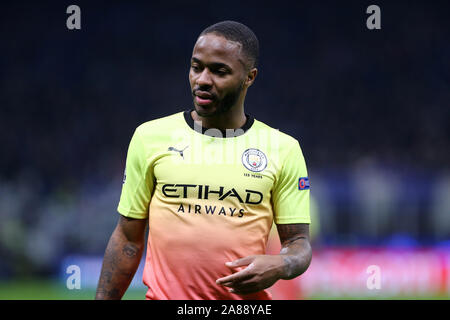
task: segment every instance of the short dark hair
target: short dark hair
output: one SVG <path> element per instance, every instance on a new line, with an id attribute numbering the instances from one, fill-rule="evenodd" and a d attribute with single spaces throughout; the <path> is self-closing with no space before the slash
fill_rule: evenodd
<path id="1" fill-rule="evenodd" d="M 223 21 L 210 26 L 203 30 L 199 36 L 205 35 L 211 33 L 215 33 L 222 36 L 228 40 L 237 42 L 241 44 L 243 52 L 247 59 L 248 65 L 251 68 L 258 66 L 259 50 L 259 43 L 257 38 L 253 31 L 249 28 L 243 24 L 235 21 Z"/>

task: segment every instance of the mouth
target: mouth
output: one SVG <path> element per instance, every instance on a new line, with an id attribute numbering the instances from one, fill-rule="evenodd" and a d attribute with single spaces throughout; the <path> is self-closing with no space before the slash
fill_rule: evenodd
<path id="1" fill-rule="evenodd" d="M 213 95 L 211 93 L 204 91 L 200 91 L 198 90 L 194 92 L 195 97 L 195 101 L 198 105 L 203 106 L 204 106 L 208 105 L 212 103 L 214 99 Z"/>

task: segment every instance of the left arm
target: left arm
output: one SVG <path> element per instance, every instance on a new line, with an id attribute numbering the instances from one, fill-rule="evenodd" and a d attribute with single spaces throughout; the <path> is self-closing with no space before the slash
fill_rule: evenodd
<path id="1" fill-rule="evenodd" d="M 281 279 L 289 280 L 299 276 L 307 270 L 310 264 L 312 257 L 312 250 L 309 241 L 309 224 L 279 224 L 277 228 L 282 246 L 280 253 L 284 261 L 284 271 L 282 274 Z"/>
<path id="2" fill-rule="evenodd" d="M 300 275 L 308 269 L 312 256 L 312 251 L 309 242 L 309 224 L 279 224 L 277 227 L 282 247 L 279 255 L 255 255 L 242 258 L 225 264 L 231 268 L 246 266 L 246 268 L 231 275 L 216 280 L 216 283 L 222 285 L 229 287 L 231 292 L 239 294 L 247 294 L 260 291 L 271 286 L 280 279 L 292 279 Z"/>

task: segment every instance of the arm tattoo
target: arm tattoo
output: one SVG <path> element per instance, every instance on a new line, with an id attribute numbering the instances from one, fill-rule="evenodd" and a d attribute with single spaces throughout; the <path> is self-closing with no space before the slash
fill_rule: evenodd
<path id="1" fill-rule="evenodd" d="M 96 295 L 99 297 L 101 297 L 104 299 L 121 299 L 122 296 L 118 288 L 112 288 L 111 290 L 107 290 L 102 287 L 98 287 Z"/>
<path id="2" fill-rule="evenodd" d="M 309 224 L 279 224 L 277 227 L 282 247 L 280 253 L 283 257 L 285 271 L 283 279 L 291 279 L 303 273 L 309 266 L 311 259 L 311 248 L 309 244 Z"/>
<path id="3" fill-rule="evenodd" d="M 283 247 L 288 245 L 293 242 L 299 239 L 304 238 L 308 239 L 309 237 L 309 225 L 305 224 L 281 224 L 276 226 L 279 234 L 280 240 L 281 243 Z"/>
<path id="4" fill-rule="evenodd" d="M 135 257 L 139 251 L 139 249 L 134 245 L 130 243 L 124 246 L 122 250 L 123 254 L 128 257 L 131 258 Z"/>
<path id="5" fill-rule="evenodd" d="M 127 288 L 139 264 L 142 250 L 139 246 L 133 243 L 125 241 L 119 237 L 112 236 L 106 250 L 101 273 L 97 289 L 96 297 L 104 299 L 120 299 Z"/>

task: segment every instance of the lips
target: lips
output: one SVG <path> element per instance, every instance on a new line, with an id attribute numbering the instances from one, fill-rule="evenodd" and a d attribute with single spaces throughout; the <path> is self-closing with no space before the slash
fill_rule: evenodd
<path id="1" fill-rule="evenodd" d="M 195 101 L 200 105 L 205 105 L 209 104 L 213 102 L 214 97 L 211 93 L 204 91 L 203 91 L 198 90 L 194 92 L 195 96 Z"/>
<path id="2" fill-rule="evenodd" d="M 206 99 L 213 100 L 213 95 L 210 93 L 206 91 L 202 91 L 198 90 L 194 92 L 197 97 L 203 98 L 201 99 Z"/>

